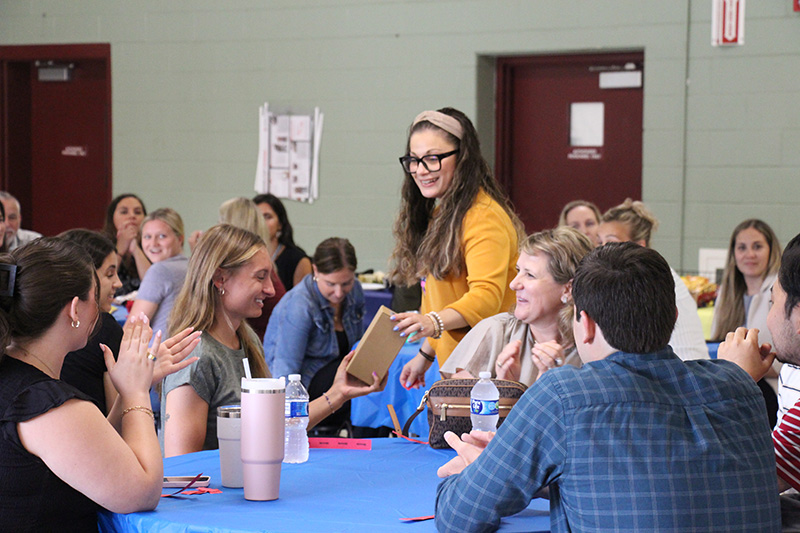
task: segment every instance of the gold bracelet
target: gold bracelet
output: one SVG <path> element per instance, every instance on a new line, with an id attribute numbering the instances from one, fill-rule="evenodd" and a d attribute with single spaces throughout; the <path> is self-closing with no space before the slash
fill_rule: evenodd
<path id="1" fill-rule="evenodd" d="M 335 409 L 334 409 L 330 400 L 327 394 L 328 393 L 323 393 L 323 395 L 327 402 L 331 411 L 331 414 L 335 414 Z"/>
<path id="2" fill-rule="evenodd" d="M 121 418 L 130 412 L 135 411 L 139 411 L 148 414 L 154 421 L 154 414 L 151 408 L 144 406 L 137 405 L 135 406 L 129 407 L 122 411 Z"/>
<path id="3" fill-rule="evenodd" d="M 437 312 L 433 312 L 426 313 L 432 320 L 434 324 L 434 332 L 431 338 L 437 339 L 441 337 L 443 332 L 446 331 L 444 325 L 443 321 Z"/>

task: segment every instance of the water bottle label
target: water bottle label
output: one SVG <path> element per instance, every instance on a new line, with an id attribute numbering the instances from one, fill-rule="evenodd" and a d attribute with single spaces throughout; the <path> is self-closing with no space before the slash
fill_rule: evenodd
<path id="1" fill-rule="evenodd" d="M 289 418 L 308 417 L 308 401 L 288 401 L 285 405 L 285 418 Z"/>
<path id="2" fill-rule="evenodd" d="M 499 414 L 499 400 L 487 400 L 471 399 L 471 413 L 478 415 L 488 415 L 490 416 Z"/>

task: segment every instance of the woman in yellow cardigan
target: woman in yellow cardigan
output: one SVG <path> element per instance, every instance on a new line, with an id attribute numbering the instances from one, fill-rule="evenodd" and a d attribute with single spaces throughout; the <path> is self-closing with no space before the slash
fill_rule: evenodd
<path id="1" fill-rule="evenodd" d="M 406 175 L 403 185 L 401 207 L 393 230 L 397 241 L 393 255 L 394 281 L 411 285 L 425 277 L 421 313 L 398 313 L 391 318 L 397 322 L 395 329 L 400 335 L 425 338 L 419 353 L 403 369 L 400 380 L 405 388 L 424 386 L 424 374 L 437 356 L 440 366 L 470 328 L 483 319 L 509 309 L 514 302 L 514 294 L 508 287 L 514 276 L 519 244 L 524 231 L 506 196 L 492 176 L 489 165 L 482 156 L 476 131 L 468 117 L 458 110 L 444 107 L 438 111 L 426 111 L 418 115 L 411 126 L 405 156 L 399 158 Z"/>

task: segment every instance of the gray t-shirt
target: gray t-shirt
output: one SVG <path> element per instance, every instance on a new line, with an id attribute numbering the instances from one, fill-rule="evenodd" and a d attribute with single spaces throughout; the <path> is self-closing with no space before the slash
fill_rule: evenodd
<path id="1" fill-rule="evenodd" d="M 159 305 L 151 322 L 152 332 L 162 331 L 162 340 L 170 336 L 167 327 L 167 321 L 174 302 L 183 285 L 186 276 L 188 265 L 188 260 L 184 255 L 180 254 L 156 263 L 149 267 L 138 290 L 137 299 L 146 301 Z"/>
<path id="2" fill-rule="evenodd" d="M 217 428 L 217 407 L 241 403 L 241 378 L 245 376 L 242 360 L 246 356 L 243 349 L 233 350 L 222 344 L 205 332 L 201 336 L 201 341 L 191 355 L 200 358 L 187 367 L 165 378 L 163 382 L 161 401 L 161 426 L 159 434 L 163 450 L 163 440 L 167 394 L 175 388 L 185 385 L 191 386 L 200 398 L 208 404 L 207 430 L 203 446 L 203 450 L 218 449 Z"/>

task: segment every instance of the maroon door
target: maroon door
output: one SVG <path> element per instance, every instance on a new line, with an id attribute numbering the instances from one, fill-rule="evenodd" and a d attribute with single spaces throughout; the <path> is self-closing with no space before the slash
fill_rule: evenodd
<path id="1" fill-rule="evenodd" d="M 497 153 L 496 171 L 498 178 L 506 187 L 527 231 L 531 232 L 556 226 L 561 208 L 570 201 L 580 199 L 592 201 L 604 210 L 623 201 L 627 197 L 641 199 L 643 86 L 633 87 L 637 75 L 641 81 L 643 53 L 610 54 L 502 58 L 498 60 Z M 614 88 L 601 88 L 601 74 L 603 84 Z"/>
<path id="2" fill-rule="evenodd" d="M 110 47 L 106 44 L 96 45 L 25 46 L 0 47 L 0 61 L 6 74 L 0 87 L 5 111 L 0 116 L 3 123 L 0 145 L 3 149 L 0 170 L 3 188 L 19 198 L 23 209 L 23 227 L 34 229 L 46 235 L 53 235 L 70 228 L 81 227 L 99 229 L 103 223 L 105 209 L 111 199 L 111 140 Z M 51 60 L 58 67 L 68 67 L 69 81 L 40 81 L 39 68 Z"/>

